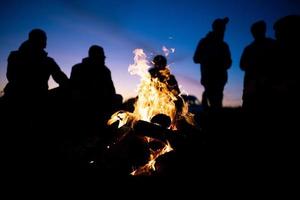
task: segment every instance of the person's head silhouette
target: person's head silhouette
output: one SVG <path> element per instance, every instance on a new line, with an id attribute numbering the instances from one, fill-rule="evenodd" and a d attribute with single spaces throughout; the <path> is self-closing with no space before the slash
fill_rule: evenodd
<path id="1" fill-rule="evenodd" d="M 300 15 L 289 15 L 284 17 L 283 17 L 276 21 L 274 25 L 273 24 L 273 28 L 275 32 L 275 38 L 281 43 L 282 43 L 294 46 L 299 46 L 300 40 L 300 32 L 299 28 L 300 24 Z"/>
<path id="2" fill-rule="evenodd" d="M 154 57 L 152 62 L 153 62 L 154 67 L 158 68 L 159 69 L 164 69 L 167 65 L 167 61 L 166 57 L 161 55 L 158 55 Z"/>
<path id="3" fill-rule="evenodd" d="M 221 18 L 215 19 L 212 25 L 212 30 L 216 32 L 225 32 L 226 26 L 226 25 L 229 21 L 229 19 L 230 18 L 226 17 L 222 19 Z"/>
<path id="4" fill-rule="evenodd" d="M 28 36 L 28 40 L 33 46 L 35 48 L 39 50 L 42 50 L 46 48 L 47 44 L 47 36 L 45 32 L 46 31 L 44 31 L 40 29 L 34 29 L 30 31 Z"/>
<path id="5" fill-rule="evenodd" d="M 255 40 L 257 40 L 264 39 L 266 36 L 266 25 L 265 21 L 261 20 L 256 22 L 251 26 L 251 32 Z"/>
<path id="6" fill-rule="evenodd" d="M 94 45 L 90 47 L 89 50 L 89 57 L 92 59 L 102 59 L 106 58 L 104 52 L 103 48 L 97 45 Z"/>
<path id="7" fill-rule="evenodd" d="M 223 18 L 224 19 L 219 18 L 215 19 L 213 23 L 212 24 L 212 32 L 215 37 L 216 41 L 223 40 L 226 28 L 226 24 L 229 22 L 229 18 L 227 17 Z"/>

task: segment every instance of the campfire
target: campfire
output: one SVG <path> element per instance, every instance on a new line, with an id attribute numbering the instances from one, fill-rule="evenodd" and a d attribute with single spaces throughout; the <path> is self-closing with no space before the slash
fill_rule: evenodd
<path id="1" fill-rule="evenodd" d="M 122 128 L 126 127 L 126 130 L 131 130 L 132 133 L 142 138 L 149 150 L 148 160 L 147 163 L 138 167 L 131 172 L 131 175 L 149 175 L 156 170 L 156 162 L 159 157 L 175 149 L 169 141 L 173 134 L 178 134 L 176 130 L 180 129 L 180 123 L 183 121 L 190 125 L 194 125 L 193 114 L 189 113 L 188 108 L 188 104 L 181 98 L 180 94 L 174 94 L 174 92 L 170 91 L 167 84 L 158 80 L 158 78 L 152 78 L 148 70 L 151 66 L 143 49 L 136 49 L 134 52 L 134 64 L 130 65 L 128 70 L 131 75 L 136 75 L 140 76 L 140 83 L 138 87 L 138 94 L 134 106 L 134 112 L 130 112 L 121 110 L 112 115 L 110 120 L 109 120 L 107 125 L 118 124 L 118 128 Z M 169 65 L 167 68 L 159 72 L 168 77 L 170 73 Z M 163 47 L 163 51 L 167 53 L 174 52 L 174 49 L 169 50 Z M 178 105 L 176 102 L 180 102 L 180 109 Z"/>

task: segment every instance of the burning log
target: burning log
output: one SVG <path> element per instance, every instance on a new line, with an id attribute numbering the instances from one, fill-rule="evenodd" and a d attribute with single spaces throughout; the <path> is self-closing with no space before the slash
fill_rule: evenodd
<path id="1" fill-rule="evenodd" d="M 116 175 L 116 174 L 121 175 L 128 175 L 134 169 L 138 168 L 138 167 L 146 164 L 149 159 L 150 155 L 149 146 L 144 140 L 144 139 L 134 134 L 133 129 L 127 126 L 123 126 L 119 129 L 116 129 L 116 127 L 111 127 L 112 131 L 115 136 L 111 141 L 111 142 L 106 145 L 106 149 L 103 151 L 99 161 L 98 161 L 103 168 L 103 170 L 107 172 L 107 174 Z"/>
<path id="2" fill-rule="evenodd" d="M 160 140 L 165 141 L 172 138 L 174 134 L 173 131 L 167 129 L 161 126 L 151 123 L 144 121 L 140 120 L 138 121 L 137 121 L 133 128 L 135 134 L 139 135 L 140 136 L 144 136 L 154 138 Z"/>
<path id="3" fill-rule="evenodd" d="M 165 128 L 166 128 L 170 127 L 171 123 L 171 121 L 170 117 L 163 114 L 159 114 L 155 115 L 151 120 L 151 123 L 158 124 Z"/>

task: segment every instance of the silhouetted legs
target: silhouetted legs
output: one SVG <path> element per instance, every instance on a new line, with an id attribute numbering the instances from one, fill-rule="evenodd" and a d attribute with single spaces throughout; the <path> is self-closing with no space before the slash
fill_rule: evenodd
<path id="1" fill-rule="evenodd" d="M 250 96 L 246 98 L 243 98 L 242 108 L 246 111 L 257 111 L 259 105 L 257 101 L 257 97 L 253 96 Z"/>
<path id="2" fill-rule="evenodd" d="M 208 102 L 206 91 L 205 89 L 202 94 L 202 105 L 205 109 L 209 107 Z"/>
<path id="3" fill-rule="evenodd" d="M 205 108 L 219 109 L 222 108 L 222 104 L 223 96 L 224 85 L 214 85 L 210 86 L 205 86 L 205 90 L 202 95 L 202 104 L 204 107 Z"/>

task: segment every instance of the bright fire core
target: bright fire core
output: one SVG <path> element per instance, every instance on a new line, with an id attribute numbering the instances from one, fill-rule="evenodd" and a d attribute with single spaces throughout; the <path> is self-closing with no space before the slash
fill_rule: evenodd
<path id="1" fill-rule="evenodd" d="M 117 121 L 119 122 L 119 128 L 126 125 L 133 127 L 136 122 L 140 120 L 150 122 L 153 117 L 159 114 L 163 114 L 171 118 L 171 124 L 168 128 L 172 130 L 177 130 L 177 122 L 184 118 L 188 123 L 193 124 L 193 115 L 188 112 L 188 106 L 180 96 L 180 94 L 176 94 L 169 90 L 167 83 L 161 82 L 156 78 L 152 78 L 148 70 L 151 66 L 146 55 L 142 49 L 136 49 L 134 52 L 134 64 L 130 65 L 128 70 L 131 75 L 136 75 L 140 76 L 140 83 L 138 87 L 138 95 L 134 107 L 135 108 L 133 113 L 122 111 L 116 112 L 107 123 L 110 125 Z M 159 141 L 163 146 L 163 148 L 154 151 L 150 149 L 150 155 L 148 163 L 135 170 L 130 174 L 134 175 L 143 175 L 148 174 L 152 171 L 155 171 L 155 160 L 162 155 L 173 150 L 168 141 L 167 142 Z M 159 71 L 169 78 L 170 71 L 168 67 L 166 69 Z M 175 101 L 181 100 L 182 104 L 180 109 L 176 108 Z M 150 142 L 154 140 L 145 136 L 145 141 Z M 163 48 L 164 53 L 167 50 Z M 173 48 L 171 51 L 174 52 Z"/>

